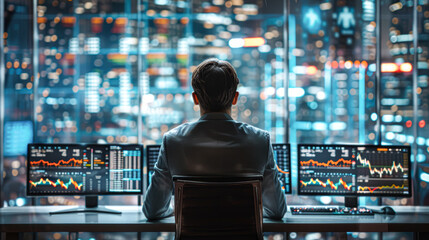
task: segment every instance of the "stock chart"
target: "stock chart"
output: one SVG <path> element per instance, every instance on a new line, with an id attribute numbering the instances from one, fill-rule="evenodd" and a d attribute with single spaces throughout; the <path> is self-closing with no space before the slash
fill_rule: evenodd
<path id="1" fill-rule="evenodd" d="M 83 180 L 84 176 L 81 170 L 83 166 L 83 153 L 81 147 L 78 145 L 71 145 L 67 146 L 57 145 L 55 146 L 49 146 L 39 147 L 31 146 L 29 150 L 29 173 L 28 181 L 30 193 L 39 194 L 48 194 L 52 193 L 63 194 L 81 193 L 84 191 Z"/>
<path id="2" fill-rule="evenodd" d="M 29 180 L 30 189 L 34 189 L 38 192 L 43 193 L 49 193 L 53 192 L 60 193 L 80 193 L 84 191 L 83 186 L 83 178 L 82 173 L 78 172 L 47 172 L 43 170 L 37 170 L 32 174 L 31 179 L 33 180 Z"/>
<path id="3" fill-rule="evenodd" d="M 62 168 L 82 168 L 83 158 L 80 146 L 78 145 L 72 146 L 74 145 L 70 145 L 66 147 L 56 146 L 44 148 L 31 148 L 31 160 L 29 161 L 30 167 L 35 169 L 42 168 L 55 168 L 53 169 Z"/>
<path id="4" fill-rule="evenodd" d="M 312 146 L 301 146 L 299 149 L 299 158 L 298 162 L 299 166 L 299 194 L 320 194 L 345 195 L 352 194 L 355 190 L 355 177 L 353 173 L 356 164 L 355 157 L 355 151 L 352 147 L 340 146 L 320 146 L 316 147 Z"/>
<path id="5" fill-rule="evenodd" d="M 337 195 L 362 195 L 385 196 L 408 196 L 410 193 L 410 182 L 409 167 L 410 147 L 392 146 L 385 147 L 373 146 L 355 146 L 333 145 L 299 145 L 299 194 L 306 194 Z"/>
<path id="6" fill-rule="evenodd" d="M 377 148 L 367 148 L 363 147 L 358 149 L 357 156 L 357 191 L 361 194 L 377 194 L 406 195 L 410 193 L 409 165 L 410 153 L 408 148 L 393 148 L 389 147 Z"/>
<path id="7" fill-rule="evenodd" d="M 290 148 L 289 144 L 273 144 L 272 146 L 274 154 L 274 159 L 277 165 L 277 169 L 279 174 L 278 176 L 282 186 L 282 190 L 287 194 L 291 193 L 291 178 L 290 157 Z"/>
<path id="8" fill-rule="evenodd" d="M 92 145 L 38 144 L 30 144 L 28 150 L 28 166 L 29 164 L 27 191 L 29 195 L 51 195 L 96 194 L 105 194 L 121 192 L 141 192 L 141 171 L 142 167 L 141 158 L 141 147 L 137 145 Z"/>

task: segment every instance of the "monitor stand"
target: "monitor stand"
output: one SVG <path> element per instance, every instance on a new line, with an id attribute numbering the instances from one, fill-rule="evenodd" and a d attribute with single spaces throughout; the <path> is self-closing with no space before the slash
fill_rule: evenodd
<path id="1" fill-rule="evenodd" d="M 346 195 L 345 200 L 345 207 L 352 208 L 357 208 L 358 206 L 358 197 L 347 197 Z"/>
<path id="2" fill-rule="evenodd" d="M 59 214 L 78 213 L 96 213 L 117 214 L 121 214 L 121 212 L 103 207 L 98 207 L 98 196 L 85 196 L 85 207 L 80 207 L 69 209 L 50 212 L 48 213 L 52 215 L 55 214 Z"/>

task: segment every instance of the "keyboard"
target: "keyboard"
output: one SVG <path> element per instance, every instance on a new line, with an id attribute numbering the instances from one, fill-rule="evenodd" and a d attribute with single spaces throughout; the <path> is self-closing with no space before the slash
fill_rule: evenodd
<path id="1" fill-rule="evenodd" d="M 290 207 L 290 208 L 292 215 L 374 215 L 374 212 L 372 210 L 365 207 L 352 208 L 346 207 L 334 207 L 328 206 L 330 207 Z"/>

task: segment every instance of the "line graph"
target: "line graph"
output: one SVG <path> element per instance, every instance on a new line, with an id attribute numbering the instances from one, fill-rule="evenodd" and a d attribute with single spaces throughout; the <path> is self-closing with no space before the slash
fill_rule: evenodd
<path id="1" fill-rule="evenodd" d="M 312 159 L 305 161 L 300 161 L 300 165 L 303 166 L 309 166 L 326 167 L 349 167 L 353 164 L 353 160 L 346 160 L 343 158 L 341 158 L 336 161 L 332 160 L 327 161 L 326 163 L 324 162 L 322 162 L 316 161 Z"/>
<path id="2" fill-rule="evenodd" d="M 389 167 L 379 167 L 381 168 L 372 167 L 371 162 L 365 158 L 361 158 L 363 157 L 359 154 L 357 156 L 357 161 L 364 167 L 368 167 L 369 170 L 371 175 L 378 174 L 379 178 L 383 178 L 383 174 L 393 175 L 394 171 L 398 174 L 400 170 L 403 174 L 404 173 L 404 169 L 400 163 L 396 164 L 396 163 L 397 162 L 393 161 L 391 166 Z"/>
<path id="3" fill-rule="evenodd" d="M 40 178 L 38 181 L 34 182 L 31 180 L 29 180 L 30 186 L 36 188 L 40 185 L 41 186 L 51 186 L 55 188 L 58 187 L 68 190 L 70 186 L 74 186 L 75 190 L 81 191 L 82 189 L 83 183 L 79 183 L 76 181 L 71 177 L 68 182 L 62 181 L 61 179 L 57 179 L 55 182 L 51 180 L 48 178 Z"/>
<path id="4" fill-rule="evenodd" d="M 369 191 L 371 193 L 378 190 L 389 189 L 395 190 L 396 189 L 401 190 L 405 188 L 405 184 L 399 185 L 391 184 L 393 185 L 385 185 L 376 187 L 360 186 L 358 187 L 358 191 Z"/>
<path id="5" fill-rule="evenodd" d="M 83 160 L 82 159 L 78 159 L 72 158 L 68 160 L 64 160 L 62 159 L 57 162 L 52 162 L 41 159 L 37 161 L 30 161 L 30 166 L 33 167 L 37 166 L 40 167 L 81 167 L 83 162 Z"/>
<path id="6" fill-rule="evenodd" d="M 349 184 L 346 182 L 341 178 L 335 183 L 330 179 L 328 178 L 325 182 L 317 178 L 315 179 L 312 178 L 308 181 L 299 180 L 301 181 L 299 182 L 303 185 L 302 186 L 306 187 L 309 185 L 319 185 L 325 188 L 327 187 L 331 187 L 331 189 L 338 190 L 338 189 L 341 185 L 346 190 L 351 191 L 353 184 Z"/>
<path id="7" fill-rule="evenodd" d="M 275 161 L 275 167 L 277 171 L 277 176 L 281 184 L 281 187 L 285 194 L 291 193 L 291 177 L 290 156 L 290 146 L 287 144 L 278 143 L 280 144 L 272 144 L 274 161 Z"/>
<path id="8" fill-rule="evenodd" d="M 357 179 L 356 190 L 358 194 L 365 195 L 405 196 L 410 194 L 411 192 L 409 168 L 410 161 L 409 156 L 409 149 L 402 146 L 392 146 L 386 147 L 368 146 L 358 150 L 356 160 L 356 171 Z"/>
<path id="9" fill-rule="evenodd" d="M 287 174 L 291 173 L 286 171 L 285 171 L 281 169 L 278 165 L 276 165 L 277 169 L 280 173 Z"/>

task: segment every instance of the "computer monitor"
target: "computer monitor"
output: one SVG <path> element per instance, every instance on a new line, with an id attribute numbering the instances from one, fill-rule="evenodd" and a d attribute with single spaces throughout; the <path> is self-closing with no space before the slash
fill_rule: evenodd
<path id="1" fill-rule="evenodd" d="M 23 155 L 25 156 L 27 150 L 26 146 L 33 141 L 33 121 L 5 121 L 4 128 L 4 156 L 7 157 Z"/>
<path id="2" fill-rule="evenodd" d="M 158 159 L 159 153 L 161 146 L 162 145 L 150 145 L 146 146 L 146 159 L 147 167 L 146 182 L 147 184 L 146 189 L 149 187 L 154 170 L 155 165 Z"/>
<path id="3" fill-rule="evenodd" d="M 305 195 L 337 195 L 353 197 L 362 196 L 411 197 L 410 152 L 411 150 L 409 146 L 384 146 L 362 145 L 318 145 L 298 144 L 298 194 Z"/>
<path id="4" fill-rule="evenodd" d="M 291 170 L 290 165 L 291 167 L 290 160 L 290 145 L 282 143 L 280 144 L 272 144 L 274 155 L 274 159 L 277 165 L 277 169 L 279 174 L 279 179 L 281 183 L 283 192 L 284 190 L 285 194 L 291 194 Z M 158 158 L 159 153 L 160 149 L 160 145 L 149 145 L 146 147 L 147 171 L 147 188 L 150 184 L 151 178 L 153 174 L 153 170 Z"/>
<path id="5" fill-rule="evenodd" d="M 272 144 L 273 151 L 274 155 L 274 159 L 277 165 L 276 167 L 279 175 L 279 179 L 281 183 L 282 187 L 282 189 L 285 193 L 286 194 L 290 194 L 292 193 L 291 184 L 291 174 L 290 153 L 290 144 L 281 143 L 279 144 Z"/>
<path id="6" fill-rule="evenodd" d="M 87 196 L 86 200 L 91 199 L 85 203 L 87 207 L 97 207 L 96 197 L 90 197 L 88 196 L 106 195 L 117 195 L 130 194 L 135 195 L 142 194 L 143 190 L 142 185 L 142 146 L 135 144 L 113 144 L 99 145 L 93 144 L 89 145 L 71 144 L 28 144 L 27 164 L 28 168 L 27 175 L 27 196 L 36 196 L 73 195 Z"/>
<path id="7" fill-rule="evenodd" d="M 363 196 L 379 196 L 402 197 L 411 197 L 411 175 L 410 146 L 363 146 L 357 147 L 356 156 L 356 190 L 358 195 Z"/>

